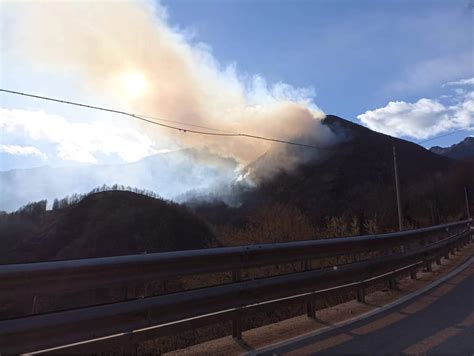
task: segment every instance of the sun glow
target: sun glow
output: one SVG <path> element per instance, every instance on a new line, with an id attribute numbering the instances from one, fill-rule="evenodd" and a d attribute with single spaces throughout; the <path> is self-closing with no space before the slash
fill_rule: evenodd
<path id="1" fill-rule="evenodd" d="M 142 95 L 146 89 L 148 85 L 148 83 L 143 73 L 136 71 L 125 72 L 121 77 L 121 81 L 122 87 L 127 96 L 134 99 Z"/>

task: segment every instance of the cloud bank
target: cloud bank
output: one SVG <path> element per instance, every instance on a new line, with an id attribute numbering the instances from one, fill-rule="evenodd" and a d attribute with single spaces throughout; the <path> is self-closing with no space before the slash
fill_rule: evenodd
<path id="1" fill-rule="evenodd" d="M 98 163 L 97 155 L 117 155 L 125 162 L 132 162 L 159 152 L 152 140 L 146 135 L 135 130 L 124 127 L 112 127 L 103 122 L 97 121 L 89 123 L 83 122 L 71 122 L 60 116 L 48 114 L 41 111 L 0 109 L 0 131 L 6 136 L 15 136 L 40 142 L 52 144 L 55 148 L 55 154 L 63 160 L 84 163 Z M 32 154 L 40 156 L 46 160 L 46 156 L 35 147 L 27 147 L 0 145 L 0 151 L 12 154 Z"/>
<path id="2" fill-rule="evenodd" d="M 439 99 L 431 99 L 423 98 L 413 103 L 401 101 L 391 101 L 384 107 L 367 111 L 357 117 L 363 124 L 373 130 L 396 136 L 401 136 L 419 139 L 426 139 L 441 133 L 462 129 L 472 129 L 474 126 L 474 91 L 461 90 L 455 88 L 454 95 L 444 95 L 443 98 L 449 98 L 449 103 L 444 103 Z M 470 78 L 454 82 L 449 82 L 444 86 L 451 86 L 468 85 L 474 82 L 474 78 Z"/>
<path id="3" fill-rule="evenodd" d="M 26 156 L 33 155 L 31 156 L 36 156 L 44 160 L 47 159 L 47 155 L 40 151 L 38 148 L 30 146 L 10 145 L 8 145 L 0 144 L 0 153 L 7 153 L 13 155 Z"/>

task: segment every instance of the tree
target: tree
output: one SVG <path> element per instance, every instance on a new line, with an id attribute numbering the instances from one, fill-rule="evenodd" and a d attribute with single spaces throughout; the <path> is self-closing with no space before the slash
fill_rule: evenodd
<path id="1" fill-rule="evenodd" d="M 377 234 L 379 231 L 379 229 L 377 221 L 377 216 L 376 213 L 372 219 L 367 219 L 364 223 L 364 228 L 367 232 L 369 234 Z"/>
<path id="2" fill-rule="evenodd" d="M 60 200 L 59 201 L 58 208 L 61 209 L 65 208 L 69 206 L 69 197 L 67 196 L 65 197 Z"/>
<path id="3" fill-rule="evenodd" d="M 222 236 L 226 243 L 235 244 L 270 243 L 313 239 L 315 236 L 315 230 L 310 221 L 303 212 L 296 208 L 287 204 L 277 203 L 273 203 L 258 210 L 248 218 L 247 225 L 242 229 L 234 229 L 230 227 L 222 229 Z"/>
<path id="4" fill-rule="evenodd" d="M 332 216 L 334 217 L 326 218 L 326 236 L 329 237 L 337 237 L 346 236 L 350 234 L 350 230 L 347 223 L 346 218 L 345 216 Z"/>
<path id="5" fill-rule="evenodd" d="M 22 207 L 17 211 L 21 216 L 24 216 L 29 218 L 33 221 L 39 222 L 44 216 L 46 212 L 47 204 L 47 200 L 41 200 L 41 201 L 29 203 Z"/>

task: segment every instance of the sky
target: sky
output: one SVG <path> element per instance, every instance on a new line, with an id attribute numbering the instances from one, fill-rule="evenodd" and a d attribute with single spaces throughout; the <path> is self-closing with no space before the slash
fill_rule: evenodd
<path id="1" fill-rule="evenodd" d="M 164 2 L 169 8 L 170 16 L 177 25 L 190 27 L 204 43 L 211 43 L 214 55 L 225 63 L 236 62 L 240 69 L 253 73 L 261 73 L 270 81 L 283 81 L 299 87 L 313 87 L 316 94 L 315 101 L 325 113 L 332 114 L 360 123 L 357 117 L 365 112 L 385 108 L 391 102 L 404 102 L 409 105 L 397 104 L 385 110 L 404 115 L 400 121 L 423 121 L 423 117 L 407 115 L 407 107 L 414 106 L 421 99 L 438 101 L 447 108 L 462 100 L 456 90 L 472 91 L 474 84 L 457 86 L 445 83 L 472 78 L 474 73 L 473 10 L 469 1 L 444 0 L 438 1 L 361 1 L 347 0 L 325 1 L 226 1 L 224 7 L 220 1 L 195 1 L 178 0 Z M 414 128 L 396 129 L 398 121 L 389 125 L 377 123 L 377 114 L 363 116 L 362 122 L 371 128 L 418 142 L 451 130 L 448 124 L 438 129 L 429 128 L 432 121 L 422 122 L 417 129 L 415 123 L 406 123 Z M 471 133 L 466 131 L 447 138 L 429 142 L 425 145 L 452 145 Z M 450 109 L 428 108 L 424 110 L 435 115 L 454 115 Z M 471 102 L 469 125 L 473 123 Z"/>
<path id="2" fill-rule="evenodd" d="M 237 130 L 286 139 L 302 135 L 311 117 L 320 118 L 321 112 L 337 115 L 375 130 L 416 142 L 420 142 L 452 132 L 457 133 L 424 143 L 425 148 L 435 145 L 448 146 L 472 135 L 474 123 L 474 30 L 473 7 L 468 0 L 357 1 L 353 0 L 322 1 L 244 0 L 165 0 L 127 5 L 112 1 L 92 5 L 85 2 L 74 7 L 71 2 L 45 2 L 42 9 L 37 3 L 0 1 L 1 33 L 0 82 L 1 88 L 60 98 L 228 130 Z M 244 163 L 252 160 L 252 152 L 263 152 L 268 146 L 207 138 L 190 139 L 151 128 L 125 117 L 0 93 L 0 170 L 50 165 L 54 166 L 129 163 L 151 155 L 178 150 L 182 147 L 209 147 L 217 154 L 231 156 Z M 60 10 L 63 16 L 52 17 L 45 9 Z M 327 134 L 317 134 L 317 141 L 331 140 Z"/>

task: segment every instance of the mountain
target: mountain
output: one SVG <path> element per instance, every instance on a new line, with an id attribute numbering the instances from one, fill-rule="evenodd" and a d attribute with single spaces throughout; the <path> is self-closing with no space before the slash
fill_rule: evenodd
<path id="1" fill-rule="evenodd" d="M 429 149 L 430 151 L 440 155 L 455 159 L 474 160 L 474 137 L 467 137 L 462 141 L 449 147 L 445 147 L 435 146 Z"/>
<path id="2" fill-rule="evenodd" d="M 215 238 L 208 225 L 183 206 L 173 203 L 126 191 L 108 191 L 88 195 L 80 202 L 60 209 L 49 211 L 37 204 L 15 213 L 0 215 L 0 264 L 5 263 L 85 258 L 205 248 L 215 245 Z"/>
<path id="3" fill-rule="evenodd" d="M 336 116 L 328 115 L 323 123 L 341 138 L 338 144 L 329 147 L 325 152 L 289 171 L 282 171 L 265 180 L 252 190 L 241 192 L 240 197 L 241 205 L 237 208 L 229 207 L 225 209 L 216 202 L 216 210 L 209 203 L 192 205 L 204 218 L 216 224 L 245 225 L 248 217 L 256 214 L 261 207 L 277 203 L 297 208 L 306 215 L 315 226 L 324 226 L 326 219 L 336 216 L 355 217 L 360 221 L 365 221 L 369 218 L 376 219 L 378 224 L 388 230 L 397 228 L 397 211 L 394 178 L 393 147 L 396 147 L 403 211 L 406 224 L 413 226 L 427 225 L 441 220 L 458 219 L 464 212 L 463 186 L 474 188 L 474 164 L 455 160 L 435 154 L 416 144 L 376 132 Z M 287 147 L 294 155 L 306 148 Z M 273 158 L 272 152 L 267 152 L 259 161 Z M 255 161 L 248 168 L 261 163 Z"/>
<path id="4" fill-rule="evenodd" d="M 292 228 L 301 222 L 319 229 L 332 217 L 344 217 L 345 221 L 356 221 L 367 232 L 366 223 L 375 221 L 382 231 L 397 230 L 397 211 L 392 147 L 396 148 L 404 222 L 406 227 L 424 226 L 465 217 L 464 187 L 474 191 L 474 163 L 442 156 L 413 143 L 376 132 L 336 116 L 328 115 L 322 123 L 338 137 L 332 145 L 320 149 L 282 145 L 275 145 L 267 152 L 242 170 L 236 179 L 235 164 L 233 160 L 194 150 L 150 157 L 132 164 L 117 166 L 97 166 L 56 169 L 41 178 L 36 170 L 26 170 L 16 177 L 10 171 L 0 176 L 2 200 L 8 202 L 4 197 L 16 197 L 26 192 L 44 191 L 49 186 L 54 194 L 57 184 L 70 188 L 84 180 L 92 184 L 89 176 L 110 179 L 106 182 L 150 188 L 133 182 L 155 184 L 177 195 L 193 187 L 211 187 L 218 182 L 235 182 L 227 189 L 217 190 L 207 199 L 195 199 L 199 195 L 193 194 L 187 204 L 196 214 L 191 213 L 182 206 L 128 192 L 106 192 L 90 195 L 77 204 L 47 212 L 44 207 L 23 209 L 17 213 L 0 215 L 0 260 L 11 261 L 20 258 L 26 260 L 75 258 L 208 247 L 216 244 L 213 233 L 260 224 L 260 217 L 266 217 L 268 221 L 294 221 Z M 265 176 L 254 176 L 273 161 L 283 157 L 292 163 L 284 169 Z M 256 178 L 257 185 L 245 184 L 245 177 Z M 233 196 L 233 206 L 227 205 L 224 195 Z M 10 191 L 13 186 L 13 178 L 18 184 L 15 191 Z M 276 233 L 269 224 L 268 236 Z M 277 214 L 287 214 L 288 219 Z M 273 210 L 266 207 L 278 206 Z M 213 225 L 211 230 L 206 223 Z"/>
<path id="5" fill-rule="evenodd" d="M 121 178 L 137 175 L 136 179 L 147 180 L 151 183 L 160 180 L 163 187 L 171 186 L 177 192 L 196 185 L 208 186 L 218 181 L 235 182 L 224 194 L 232 194 L 235 204 L 230 206 L 223 201 L 221 191 L 216 191 L 209 200 L 191 199 L 187 204 L 194 212 L 181 205 L 125 191 L 113 191 L 90 194 L 78 203 L 50 211 L 43 202 L 30 205 L 15 213 L 0 215 L 0 263 L 40 260 L 67 259 L 202 248 L 218 245 L 214 232 L 220 233 L 229 229 L 250 227 L 255 231 L 266 232 L 269 239 L 281 230 L 274 230 L 273 220 L 289 226 L 288 234 L 304 224 L 309 237 L 313 236 L 308 224 L 316 228 L 323 227 L 330 218 L 343 216 L 345 221 L 357 221 L 363 234 L 367 222 L 375 222 L 382 231 L 397 230 L 397 211 L 394 178 L 393 147 L 396 148 L 404 222 L 406 227 L 423 226 L 464 217 L 464 187 L 474 191 L 474 163 L 442 156 L 413 143 L 375 132 L 354 123 L 329 114 L 322 123 L 338 137 L 337 142 L 322 149 L 277 145 L 242 170 L 240 177 L 251 176 L 279 157 L 286 157 L 292 162 L 299 162 L 269 176 L 257 177 L 258 185 L 247 185 L 235 179 L 234 161 L 198 151 L 187 151 L 176 157 L 170 155 L 150 157 L 136 163 L 114 167 L 97 166 L 58 170 L 39 179 L 34 170 L 23 171 L 20 188 L 38 189 L 32 182 L 53 186 L 65 182 L 73 183 L 88 179 L 87 174 L 99 176 L 93 169 L 106 173 L 103 177 L 113 177 L 118 184 Z M 263 217 L 268 225 L 267 231 L 259 229 Z M 2 186 L 4 195 L 13 194 Z M 279 239 L 284 242 L 287 237 L 285 232 Z M 225 238 L 218 243 L 227 243 Z M 274 205 L 277 209 L 266 209 Z"/>
<path id="6" fill-rule="evenodd" d="M 41 167 L 29 169 L 20 169 L 0 172 L 0 211 L 12 211 L 30 202 L 45 199 L 51 201 L 55 198 L 60 198 L 73 193 L 86 193 L 99 186 L 117 184 L 145 189 L 157 192 L 164 198 L 170 199 L 183 194 L 190 190 L 196 190 L 205 189 L 233 179 L 237 162 L 231 158 L 226 158 L 213 154 L 206 150 L 183 149 L 183 150 L 153 155 L 129 164 L 107 165 L 84 165 L 68 167 Z"/>

